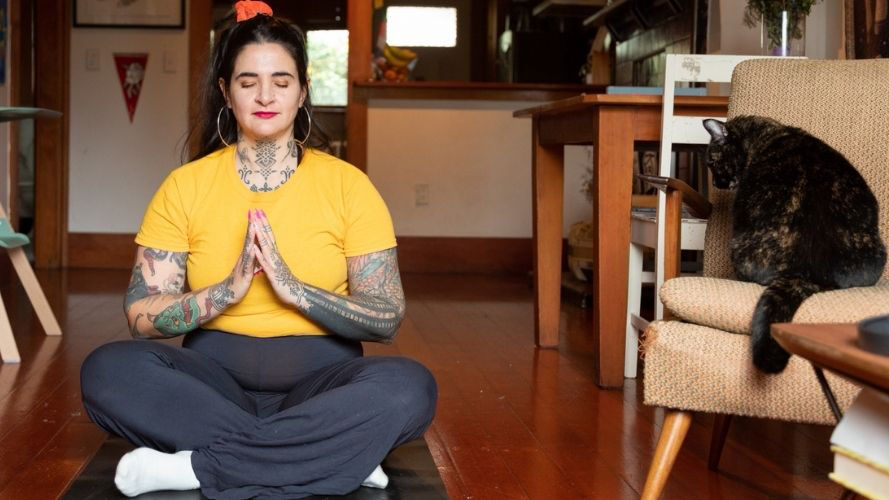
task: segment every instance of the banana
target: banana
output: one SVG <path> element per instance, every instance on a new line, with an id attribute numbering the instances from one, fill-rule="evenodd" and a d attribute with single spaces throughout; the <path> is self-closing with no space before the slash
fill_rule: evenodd
<path id="1" fill-rule="evenodd" d="M 395 55 L 391 50 L 391 47 L 387 46 L 383 50 L 383 55 L 386 59 L 392 66 L 399 67 L 404 67 L 408 65 L 412 60 L 404 60 Z"/>
<path id="2" fill-rule="evenodd" d="M 399 59 L 409 62 L 417 57 L 416 52 L 406 48 L 402 48 L 391 46 L 389 46 L 392 53 Z"/>

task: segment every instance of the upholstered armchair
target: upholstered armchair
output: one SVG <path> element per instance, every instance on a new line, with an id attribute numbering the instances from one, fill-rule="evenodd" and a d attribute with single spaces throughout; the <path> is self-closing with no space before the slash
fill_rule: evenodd
<path id="1" fill-rule="evenodd" d="M 810 364 L 794 355 L 784 372 L 769 376 L 758 371 L 752 363 L 749 331 L 754 307 L 764 287 L 735 280 L 730 257 L 733 193 L 711 188 L 709 203 L 682 190 L 688 187 L 662 179 L 661 186 L 674 202 L 668 204 L 667 230 L 676 230 L 680 200 L 693 203 L 699 212 L 710 211 L 705 241 L 703 277 L 670 278 L 661 289 L 661 298 L 671 319 L 652 323 L 643 335 L 645 403 L 668 409 L 655 455 L 642 498 L 658 498 L 692 419 L 691 412 L 717 413 L 709 467 L 716 469 L 731 414 L 809 423 L 832 424 L 836 423 Z M 805 129 L 843 153 L 862 174 L 880 202 L 880 228 L 883 239 L 889 247 L 889 105 L 889 60 L 829 61 L 761 59 L 742 62 L 734 70 L 728 116 L 761 115 Z M 889 265 L 877 286 L 824 292 L 812 296 L 802 304 L 792 321 L 813 323 L 852 322 L 889 311 Z M 859 390 L 851 384 L 828 373 L 827 379 L 842 409 L 849 406 Z M 676 275 L 677 265 L 666 265 L 667 278 Z"/>

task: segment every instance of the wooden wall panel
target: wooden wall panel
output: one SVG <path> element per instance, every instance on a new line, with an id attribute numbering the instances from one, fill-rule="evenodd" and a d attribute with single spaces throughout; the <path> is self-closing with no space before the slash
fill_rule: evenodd
<path id="1" fill-rule="evenodd" d="M 678 17 L 640 33 L 633 38 L 617 44 L 615 50 L 615 85 L 640 85 L 658 86 L 663 84 L 663 53 L 693 53 L 695 47 L 693 39 L 695 33 L 696 7 L 698 1 L 686 0 L 687 7 Z"/>
<path id="2" fill-rule="evenodd" d="M 189 100 L 189 127 L 196 122 L 200 107 L 199 94 L 209 54 L 209 34 L 211 29 L 212 7 L 212 0 L 190 0 L 189 4 L 188 27 L 189 46 L 188 50 L 189 86 L 188 92 Z M 189 145 L 191 154 L 195 154 L 200 148 L 200 130 L 192 137 Z"/>
<path id="3" fill-rule="evenodd" d="M 60 111 L 64 115 L 59 119 L 35 120 L 35 263 L 37 267 L 60 267 L 66 265 L 68 210 L 68 201 L 69 73 L 71 14 L 72 2 L 52 0 L 34 0 L 34 106 Z"/>
<path id="4" fill-rule="evenodd" d="M 366 99 L 356 95 L 354 87 L 354 82 L 367 82 L 371 76 L 370 64 L 371 60 L 373 6 L 371 0 L 348 0 L 349 53 L 348 70 L 349 91 L 346 115 L 347 149 L 347 161 L 362 170 L 367 171 L 367 138 L 368 132 L 367 103 Z"/>
<path id="5" fill-rule="evenodd" d="M 435 273 L 527 274 L 532 268 L 532 240 L 528 238 L 471 238 L 427 237 L 398 237 L 399 264 L 402 272 Z M 68 268 L 131 269 L 137 247 L 131 234 L 71 233 L 68 239 L 70 256 Z"/>
<path id="6" fill-rule="evenodd" d="M 31 36 L 31 4 L 22 0 L 10 0 L 8 5 L 9 13 L 9 38 L 10 50 L 9 67 L 7 77 L 9 84 L 9 106 L 21 106 L 31 104 L 31 51 L 32 47 Z M 9 142 L 8 169 L 9 194 L 7 215 L 15 230 L 19 228 L 18 194 L 20 145 L 19 140 L 19 124 L 15 122 L 9 122 L 8 131 Z"/>

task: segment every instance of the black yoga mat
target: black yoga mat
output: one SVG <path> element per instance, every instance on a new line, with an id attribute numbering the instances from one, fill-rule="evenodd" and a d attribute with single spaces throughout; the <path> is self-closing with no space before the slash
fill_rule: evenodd
<path id="1" fill-rule="evenodd" d="M 390 480 L 388 486 L 385 490 L 363 487 L 347 495 L 334 497 L 322 496 L 307 497 L 316 500 L 331 498 L 362 500 L 378 500 L 401 499 L 422 500 L 447 499 L 447 493 L 426 443 L 422 438 L 405 444 L 390 453 L 382 465 Z M 135 448 L 122 438 L 112 437 L 105 442 L 92 460 L 75 480 L 63 499 L 68 500 L 109 500 L 127 499 L 116 488 L 113 481 L 116 465 L 122 455 Z M 141 500 L 198 500 L 206 498 L 196 490 L 180 492 L 169 491 L 148 493 L 135 497 Z"/>

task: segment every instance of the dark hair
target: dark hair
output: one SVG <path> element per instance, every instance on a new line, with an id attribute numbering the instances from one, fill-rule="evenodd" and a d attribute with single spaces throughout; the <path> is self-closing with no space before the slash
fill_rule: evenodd
<path id="1" fill-rule="evenodd" d="M 199 135 L 200 141 L 197 153 L 191 157 L 191 162 L 225 146 L 217 134 L 217 117 L 227 102 L 218 84 L 220 77 L 230 86 L 235 60 L 245 46 L 251 43 L 276 43 L 285 48 L 295 61 L 300 86 L 306 90 L 306 97 L 303 106 L 308 113 L 300 111 L 296 115 L 294 123 L 294 137 L 301 141 L 309 131 L 309 119 L 313 111 L 306 72 L 307 68 L 306 42 L 302 31 L 294 24 L 273 16 L 257 15 L 251 19 L 235 23 L 221 33 L 212 48 L 204 78 L 200 100 L 199 113 L 191 127 L 183 147 L 183 157 L 187 157 L 192 138 Z M 237 122 L 227 108 L 219 122 L 219 131 L 230 145 L 237 141 Z M 316 123 L 312 123 L 310 136 L 306 142 L 306 147 L 329 150 L 329 139 Z"/>

